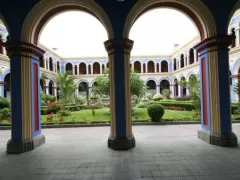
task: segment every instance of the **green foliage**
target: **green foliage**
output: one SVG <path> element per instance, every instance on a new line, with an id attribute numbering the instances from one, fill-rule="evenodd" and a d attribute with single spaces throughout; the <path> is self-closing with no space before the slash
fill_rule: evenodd
<path id="1" fill-rule="evenodd" d="M 71 116 L 71 111 L 63 110 L 59 110 L 61 111 L 57 111 L 59 112 L 57 113 L 60 117 L 63 116 Z"/>
<path id="2" fill-rule="evenodd" d="M 193 98 L 190 96 L 187 96 L 183 97 L 178 97 L 174 98 L 175 100 L 180 101 L 189 101 Z"/>
<path id="3" fill-rule="evenodd" d="M 4 97 L 1 97 L 0 95 L 0 109 L 6 108 L 10 108 L 10 103 L 8 99 Z"/>
<path id="4" fill-rule="evenodd" d="M 52 113 L 56 113 L 63 108 L 62 107 L 62 106 L 59 102 L 55 101 L 56 102 L 52 102 L 47 105 L 47 109 L 45 111 L 46 114 L 50 113 L 54 112 Z"/>
<path id="5" fill-rule="evenodd" d="M 149 116 L 153 122 L 159 122 L 163 116 L 164 114 L 164 109 L 162 105 L 155 103 L 156 104 L 152 104 L 148 106 L 147 111 Z"/>
<path id="6" fill-rule="evenodd" d="M 151 100 L 153 97 L 154 96 L 150 93 L 148 93 L 144 96 L 149 100 Z"/>
<path id="7" fill-rule="evenodd" d="M 192 101 L 187 102 L 183 101 L 184 102 L 172 101 L 158 101 L 160 102 L 155 101 L 151 101 L 150 100 L 149 105 L 154 104 L 158 104 L 162 105 L 165 109 L 174 110 L 189 111 L 191 111 L 195 109 L 195 108 Z"/>
<path id="8" fill-rule="evenodd" d="M 105 69 L 103 76 L 97 77 L 96 80 L 96 85 L 92 87 L 94 88 L 92 90 L 95 94 L 104 95 L 109 95 L 110 93 L 110 88 L 109 73 L 109 69 Z M 144 95 L 146 90 L 146 88 L 143 81 L 140 78 L 139 74 L 131 70 L 130 75 L 130 80 L 131 94 L 140 97 Z"/>
<path id="9" fill-rule="evenodd" d="M 58 73 L 58 75 L 57 84 L 59 89 L 59 93 L 60 101 L 62 105 L 62 109 L 65 110 L 69 110 L 69 107 L 66 106 L 73 101 L 74 97 L 74 92 L 78 87 L 79 86 L 74 83 L 74 79 L 67 73 L 69 72 L 66 72 L 63 74 Z"/>
<path id="10" fill-rule="evenodd" d="M 0 109 L 0 120 L 5 120 L 9 117 L 11 116 L 11 112 L 9 108 L 2 108 L 4 109 Z"/>
<path id="11" fill-rule="evenodd" d="M 171 91 L 168 89 L 163 89 L 162 91 L 162 95 L 164 100 L 170 99 Z"/>
<path id="12" fill-rule="evenodd" d="M 86 97 L 82 96 L 79 96 L 75 97 L 75 103 L 79 105 L 85 104 L 86 102 Z"/>
<path id="13" fill-rule="evenodd" d="M 198 114 L 200 114 L 201 108 L 201 98 L 200 81 L 200 76 L 198 75 L 199 76 L 195 76 L 195 78 L 191 78 L 191 80 L 187 82 L 188 81 L 181 81 L 180 84 L 181 85 L 184 87 L 185 87 L 189 90 L 190 96 L 193 102 L 193 104 L 195 111 L 197 111 Z"/>
<path id="14" fill-rule="evenodd" d="M 109 97 L 110 92 L 110 88 L 109 73 L 109 69 L 105 69 L 103 73 L 103 76 L 101 76 L 97 77 L 95 83 L 96 81 L 96 85 L 93 86 L 92 91 L 93 92 L 96 94 L 103 95 L 108 95 Z"/>
<path id="15" fill-rule="evenodd" d="M 147 108 L 147 104 L 148 106 L 147 102 L 140 102 L 137 106 L 137 108 Z"/>
<path id="16" fill-rule="evenodd" d="M 152 99 L 155 101 L 159 101 L 163 99 L 163 96 L 162 95 L 158 93 L 159 94 L 155 94 Z"/>

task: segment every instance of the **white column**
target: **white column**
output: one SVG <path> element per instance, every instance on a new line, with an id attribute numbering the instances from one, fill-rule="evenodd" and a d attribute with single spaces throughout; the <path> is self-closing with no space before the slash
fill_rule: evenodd
<path id="1" fill-rule="evenodd" d="M 145 63 L 140 62 L 141 64 L 141 73 L 143 73 L 143 64 Z"/>
<path id="2" fill-rule="evenodd" d="M 102 74 L 102 64 L 100 64 L 100 74 Z"/>
<path id="3" fill-rule="evenodd" d="M 47 59 L 48 69 L 49 71 L 50 69 L 50 63 L 49 59 Z"/>
<path id="4" fill-rule="evenodd" d="M 77 66 L 77 75 L 81 74 L 79 72 L 79 64 L 75 66 Z"/>
<path id="5" fill-rule="evenodd" d="M 158 63 L 159 67 L 159 72 L 161 72 L 161 63 L 162 62 Z"/>
<path id="6" fill-rule="evenodd" d="M 134 70 L 134 63 L 135 62 L 131 63 L 133 72 Z"/>
<path id="7" fill-rule="evenodd" d="M 154 72 L 157 73 L 157 67 L 158 63 L 156 62 L 154 62 Z"/>
<path id="8" fill-rule="evenodd" d="M 197 52 L 194 48 L 194 63 L 196 63 L 198 58 Z"/>
<path id="9" fill-rule="evenodd" d="M 189 96 L 190 95 L 189 90 L 190 89 L 186 88 L 186 95 Z"/>
<path id="10" fill-rule="evenodd" d="M 187 65 L 187 54 L 185 54 L 184 59 L 184 67 L 188 66 Z"/>
<path id="11" fill-rule="evenodd" d="M 75 65 L 72 64 L 72 75 L 75 75 Z"/>
<path id="12" fill-rule="evenodd" d="M 172 98 L 174 98 L 174 92 L 175 94 L 174 89 L 174 85 L 170 85 L 171 97 Z"/>
<path id="13" fill-rule="evenodd" d="M 190 55 L 188 54 L 186 54 L 187 58 L 187 66 L 190 65 Z"/>
<path id="14" fill-rule="evenodd" d="M 179 65 L 179 69 L 181 69 L 181 59 L 179 59 L 178 63 Z"/>
<path id="15" fill-rule="evenodd" d="M 75 96 L 77 97 L 79 94 L 79 89 L 77 89 L 79 88 L 75 89 Z"/>
<path id="16" fill-rule="evenodd" d="M 4 82 L 0 81 L 0 97 L 4 97 Z"/>
<path id="17" fill-rule="evenodd" d="M 239 39 L 239 31 L 240 29 L 236 28 L 238 29 L 235 29 L 235 34 L 236 38 L 235 42 L 236 44 L 235 45 L 237 48 L 240 44 Z"/>
<path id="18" fill-rule="evenodd" d="M 54 87 L 54 96 L 57 97 L 57 87 Z"/>
<path id="19" fill-rule="evenodd" d="M 181 97 L 181 87 L 182 86 L 178 85 L 178 97 Z"/>
<path id="20" fill-rule="evenodd" d="M 145 63 L 145 72 L 148 73 L 148 63 Z"/>
<path id="21" fill-rule="evenodd" d="M 89 68 L 89 64 L 86 64 L 86 72 L 87 76 L 89 73 L 89 70 L 88 72 Z"/>
<path id="22" fill-rule="evenodd" d="M 93 64 L 90 65 L 91 69 L 91 74 L 93 74 Z"/>

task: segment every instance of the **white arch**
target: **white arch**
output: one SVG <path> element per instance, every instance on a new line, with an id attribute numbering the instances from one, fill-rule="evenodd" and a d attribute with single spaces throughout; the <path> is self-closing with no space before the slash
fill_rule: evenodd
<path id="1" fill-rule="evenodd" d="M 145 11 L 149 7 L 151 7 L 156 4 L 161 3 L 173 2 L 184 6 L 193 12 L 198 18 L 204 31 L 205 38 L 211 37 L 216 35 L 216 28 L 215 21 L 210 11 L 209 10 L 201 0 L 188 1 L 184 0 L 139 0 L 134 6 L 128 15 L 126 19 L 124 29 L 123 35 L 124 39 L 129 37 L 130 30 L 132 26 L 141 13 Z"/>
<path id="2" fill-rule="evenodd" d="M 34 6 L 28 14 L 27 17 L 24 22 L 22 30 L 22 40 L 23 42 L 32 43 L 34 44 L 34 38 L 36 31 L 37 27 L 44 16 L 46 15 L 53 10 L 57 8 L 62 7 L 70 6 L 81 9 L 84 8 L 90 12 L 101 21 L 106 30 L 108 34 L 108 39 L 113 39 L 114 37 L 113 31 L 110 19 L 109 18 L 102 8 L 94 1 L 90 0 L 60 0 L 42 0 Z"/>

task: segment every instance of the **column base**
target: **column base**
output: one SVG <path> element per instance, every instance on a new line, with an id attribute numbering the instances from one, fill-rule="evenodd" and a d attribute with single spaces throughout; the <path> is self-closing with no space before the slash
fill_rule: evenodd
<path id="1" fill-rule="evenodd" d="M 45 136 L 41 134 L 42 135 L 39 135 L 31 139 L 25 140 L 21 142 L 17 142 L 13 141 L 10 139 L 7 143 L 7 153 L 12 154 L 18 154 L 30 151 L 35 149 L 45 143 Z"/>
<path id="2" fill-rule="evenodd" d="M 199 138 L 204 141 L 210 144 L 225 147 L 237 147 L 238 145 L 238 143 L 237 136 L 232 132 L 228 134 L 216 134 L 210 133 L 206 131 L 202 130 L 201 130 L 199 131 L 198 132 L 198 138 Z"/>
<path id="3" fill-rule="evenodd" d="M 135 147 L 135 140 L 134 136 L 124 137 L 116 137 L 110 136 L 108 139 L 108 147 L 114 150 L 127 150 L 131 149 Z"/>

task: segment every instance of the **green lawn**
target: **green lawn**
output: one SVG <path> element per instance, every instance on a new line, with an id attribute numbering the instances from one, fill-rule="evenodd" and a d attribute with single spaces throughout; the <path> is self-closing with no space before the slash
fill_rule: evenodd
<path id="1" fill-rule="evenodd" d="M 106 112 L 110 111 L 106 108 L 102 109 L 96 109 L 95 112 L 96 115 L 94 120 L 94 116 L 92 114 L 92 110 L 83 110 L 74 112 L 73 111 L 71 116 L 69 116 L 65 117 L 64 122 L 77 122 L 81 123 L 88 122 L 109 122 L 110 120 L 110 115 L 107 115 Z M 190 111 L 179 111 L 169 110 L 165 110 L 165 113 L 163 117 L 163 120 L 193 120 L 193 116 L 194 112 Z M 133 121 L 147 121 L 150 119 L 147 113 L 147 109 L 145 108 L 137 108 L 138 115 L 132 117 Z M 42 117 L 42 121 L 43 123 L 47 122 L 46 117 L 49 115 L 43 115 Z M 53 121 L 59 121 L 59 117 L 56 115 L 53 119 Z"/>

